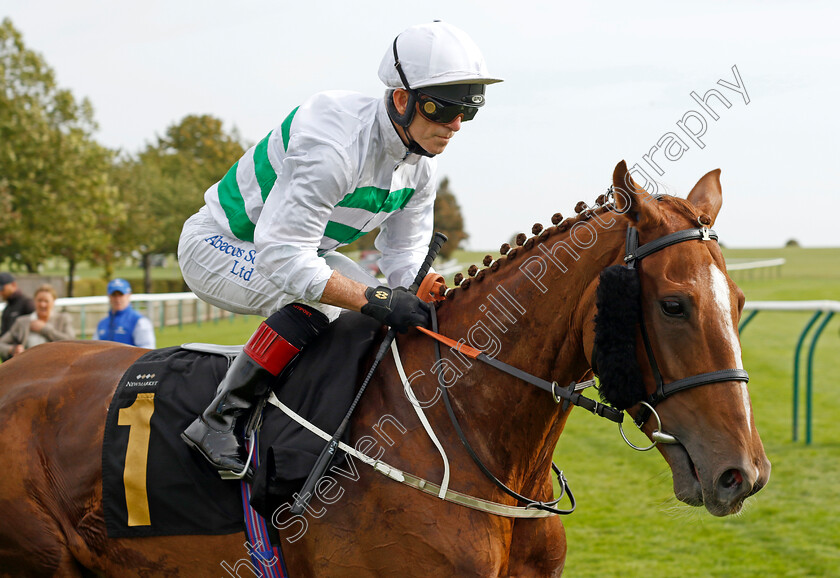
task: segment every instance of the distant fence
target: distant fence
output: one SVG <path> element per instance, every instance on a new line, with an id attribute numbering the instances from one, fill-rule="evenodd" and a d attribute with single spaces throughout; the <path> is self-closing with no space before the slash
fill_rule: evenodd
<path id="1" fill-rule="evenodd" d="M 800 359 L 802 350 L 810 330 L 815 326 L 818 320 L 822 319 L 812 335 L 807 354 L 806 376 L 805 443 L 810 445 L 812 441 L 814 359 L 816 347 L 818 341 L 828 323 L 836 313 L 840 311 L 840 302 L 836 301 L 754 301 L 745 303 L 744 310 L 750 312 L 739 324 L 739 333 L 744 331 L 747 326 L 760 311 L 784 311 L 789 312 L 810 311 L 814 312 L 799 336 L 794 352 L 792 394 L 792 441 L 798 441 L 799 389 Z"/>
<path id="2" fill-rule="evenodd" d="M 731 273 L 736 271 L 741 272 L 739 276 L 742 278 L 753 278 L 754 274 L 762 277 L 773 276 L 777 277 L 781 276 L 781 268 L 787 261 L 783 258 L 771 259 L 739 262 L 738 260 L 727 260 L 727 272 Z"/>
<path id="3" fill-rule="evenodd" d="M 183 326 L 184 324 L 214 322 L 225 320 L 232 322 L 236 317 L 242 317 L 203 302 L 192 293 L 162 293 L 160 294 L 132 294 L 131 301 L 134 308 L 148 317 L 156 329 L 162 329 L 168 326 Z M 107 315 L 109 308 L 108 296 L 90 296 L 92 297 L 60 298 L 56 300 L 56 309 L 69 313 L 73 319 L 79 338 L 85 339 L 93 335 L 98 321 Z"/>

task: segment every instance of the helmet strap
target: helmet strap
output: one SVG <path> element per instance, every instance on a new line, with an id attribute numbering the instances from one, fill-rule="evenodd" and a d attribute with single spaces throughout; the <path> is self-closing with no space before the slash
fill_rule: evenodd
<path id="1" fill-rule="evenodd" d="M 408 152 L 431 158 L 435 155 L 427 151 L 414 140 L 410 134 L 408 128 L 415 116 L 418 94 L 416 90 L 411 87 L 402 69 L 397 50 L 398 35 L 394 40 L 392 47 L 394 58 L 394 65 L 408 95 L 405 111 L 401 115 L 396 108 L 394 101 L 393 91 L 389 91 L 387 98 L 387 111 L 392 121 L 399 126 L 403 128 L 408 142 Z"/>
<path id="2" fill-rule="evenodd" d="M 402 114 L 398 111 L 394 102 L 394 90 L 388 91 L 386 95 L 386 103 L 388 115 L 396 124 L 405 129 L 409 126 L 413 119 L 416 111 L 415 105 L 417 101 L 415 90 L 407 89 L 408 99 L 405 110 Z"/>
<path id="3" fill-rule="evenodd" d="M 414 140 L 409 131 L 408 126 L 404 126 L 404 131 L 407 137 L 409 142 L 408 149 L 409 153 L 412 153 L 431 158 L 436 155 L 427 151 L 418 143 Z"/>
<path id="4" fill-rule="evenodd" d="M 389 91 L 386 95 L 386 107 L 389 117 L 394 123 L 402 128 L 408 142 L 407 148 L 409 153 L 416 154 L 430 158 L 436 156 L 427 151 L 414 140 L 409 131 L 409 126 L 413 120 L 415 115 L 417 98 L 414 90 L 408 89 L 408 99 L 405 110 L 401 115 L 398 111 L 394 102 L 393 91 Z"/>

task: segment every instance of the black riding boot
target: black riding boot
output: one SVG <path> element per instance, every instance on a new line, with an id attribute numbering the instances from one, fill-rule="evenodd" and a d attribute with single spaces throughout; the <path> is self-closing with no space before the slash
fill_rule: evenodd
<path id="1" fill-rule="evenodd" d="M 323 313 L 302 304 L 290 304 L 274 314 L 263 322 L 234 361 L 217 389 L 215 398 L 204 412 L 181 434 L 182 439 L 197 450 L 218 469 L 240 473 L 245 469 L 244 453 L 241 445 L 234 432 L 237 419 L 248 414 L 253 406 L 269 394 L 277 376 L 298 354 L 305 345 L 310 342 L 328 325 L 329 321 Z"/>

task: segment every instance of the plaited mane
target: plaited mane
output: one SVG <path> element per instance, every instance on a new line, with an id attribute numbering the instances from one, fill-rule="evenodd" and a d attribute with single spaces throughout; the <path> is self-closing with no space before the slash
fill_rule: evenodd
<path id="1" fill-rule="evenodd" d="M 501 257 L 494 260 L 490 254 L 486 255 L 482 262 L 486 268 L 480 269 L 474 264 L 469 267 L 467 272 L 470 277 L 466 277 L 461 273 L 457 273 L 453 280 L 456 287 L 449 289 L 446 293 L 447 301 L 451 301 L 462 291 L 468 290 L 474 282 L 481 282 L 489 275 L 496 272 L 510 262 L 516 259 L 520 252 L 531 250 L 537 243 L 543 243 L 553 236 L 567 232 L 575 223 L 591 219 L 593 214 L 601 215 L 613 209 L 613 204 L 606 201 L 611 191 L 606 194 L 600 195 L 593 206 L 589 207 L 584 201 L 579 201 L 575 207 L 576 216 L 564 219 L 562 213 L 556 213 L 550 218 L 553 226 L 545 228 L 539 223 L 535 223 L 531 229 L 532 234 L 530 238 L 524 233 L 519 233 L 514 240 L 516 247 L 511 247 L 509 243 L 503 243 L 500 248 Z"/>
<path id="2" fill-rule="evenodd" d="M 646 395 L 636 355 L 636 340 L 638 332 L 640 311 L 639 279 L 636 271 L 628 269 L 622 265 L 615 265 L 603 270 L 600 275 L 596 296 L 597 312 L 595 322 L 595 354 L 593 361 L 601 382 L 599 389 L 602 400 L 620 409 L 625 409 L 635 404 Z M 461 273 L 455 274 L 454 281 L 456 288 L 446 290 L 446 300 L 438 305 L 454 300 L 462 292 L 516 260 L 520 253 L 532 249 L 536 244 L 546 242 L 549 238 L 569 231 L 575 223 L 591 219 L 593 214 L 602 215 L 614 209 L 614 204 L 607 201 L 610 190 L 604 195 L 600 195 L 592 208 L 582 200 L 575 205 L 576 217 L 564 218 L 560 212 L 551 217 L 552 226 L 545 228 L 539 223 L 533 225 L 531 238 L 524 233 L 516 235 L 513 248 L 508 242 L 500 246 L 501 257 L 495 259 L 489 254 L 483 258 L 484 269 L 480 269 L 475 265 L 469 266 L 466 277 Z M 677 211 L 693 221 L 697 218 L 696 212 L 686 200 L 673 197 L 666 197 Z"/>

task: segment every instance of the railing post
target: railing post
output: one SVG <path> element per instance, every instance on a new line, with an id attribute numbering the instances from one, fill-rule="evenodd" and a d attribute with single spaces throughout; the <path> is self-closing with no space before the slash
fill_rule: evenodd
<path id="1" fill-rule="evenodd" d="M 741 322 L 738 328 L 739 336 L 743 332 L 746 327 L 750 322 L 759 312 L 759 310 L 752 310 L 749 314 L 746 319 Z"/>
<path id="2" fill-rule="evenodd" d="M 792 441 L 798 441 L 798 406 L 799 384 L 799 359 L 801 350 L 807 334 L 816 321 L 822 315 L 823 311 L 817 311 L 811 318 L 800 335 L 795 350 L 794 356 L 793 379 L 793 418 L 792 423 L 793 430 Z"/>
<path id="3" fill-rule="evenodd" d="M 810 445 L 812 441 L 812 412 L 813 380 L 813 360 L 817 342 L 821 334 L 834 315 L 834 311 L 830 311 L 823 320 L 816 330 L 810 345 L 808 355 L 806 394 L 806 445 Z"/>

